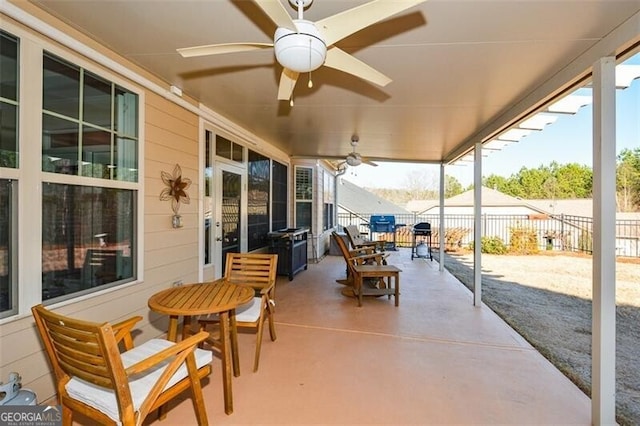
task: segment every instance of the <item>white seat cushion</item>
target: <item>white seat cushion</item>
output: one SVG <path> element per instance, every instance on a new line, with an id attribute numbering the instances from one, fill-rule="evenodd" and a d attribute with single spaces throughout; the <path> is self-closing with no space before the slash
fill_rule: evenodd
<path id="1" fill-rule="evenodd" d="M 98 386 L 81 379 L 74 377 L 66 384 L 66 389 L 70 396 L 106 414 L 119 424 L 119 413 L 115 395 L 112 390 Z M 131 379 L 129 385 L 133 401 L 134 410 L 137 411 L 166 367 L 168 361 Z M 134 364 L 175 344 L 170 341 L 162 339 L 152 339 L 122 354 L 122 361 L 125 368 Z M 197 368 L 200 368 L 212 362 L 212 352 L 196 348 L 195 355 Z M 183 363 L 165 386 L 165 390 L 169 388 L 188 376 L 186 365 Z"/>
<path id="2" fill-rule="evenodd" d="M 254 297 L 251 301 L 237 308 L 236 309 L 236 321 L 245 322 L 254 322 L 258 320 L 260 316 L 261 304 L 261 297 Z"/>

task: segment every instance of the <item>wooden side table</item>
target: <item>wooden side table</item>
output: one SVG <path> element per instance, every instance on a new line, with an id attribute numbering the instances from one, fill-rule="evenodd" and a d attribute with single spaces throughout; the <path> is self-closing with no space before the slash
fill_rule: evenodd
<path id="1" fill-rule="evenodd" d="M 399 306 L 399 289 L 400 285 L 399 278 L 399 273 L 402 272 L 398 267 L 391 265 L 362 264 L 364 265 L 353 265 L 354 279 L 354 292 L 358 299 L 358 306 L 362 306 L 362 297 L 372 295 L 376 296 L 383 295 L 394 296 L 395 306 Z M 383 288 L 369 288 L 364 286 L 364 278 L 382 278 L 387 280 L 387 285 Z"/>

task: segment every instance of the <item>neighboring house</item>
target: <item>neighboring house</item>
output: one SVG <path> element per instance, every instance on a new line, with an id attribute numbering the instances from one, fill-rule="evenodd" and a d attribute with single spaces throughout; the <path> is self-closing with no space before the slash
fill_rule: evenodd
<path id="1" fill-rule="evenodd" d="M 371 215 L 377 215 L 381 214 L 388 215 L 410 215 L 411 212 L 356 185 L 344 179 L 338 179 L 337 186 L 337 193 L 338 213 L 350 213 L 354 215 L 360 216 L 367 221 Z"/>
<path id="2" fill-rule="evenodd" d="M 540 208 L 526 200 L 510 196 L 490 188 L 482 187 L 482 214 L 505 214 L 509 215 L 520 214 L 545 214 L 549 212 Z M 470 190 L 445 200 L 445 214 L 473 214 L 474 202 L 474 191 Z M 423 200 L 421 201 L 412 201 L 407 206 L 408 210 L 421 214 L 439 214 L 439 200 Z"/>

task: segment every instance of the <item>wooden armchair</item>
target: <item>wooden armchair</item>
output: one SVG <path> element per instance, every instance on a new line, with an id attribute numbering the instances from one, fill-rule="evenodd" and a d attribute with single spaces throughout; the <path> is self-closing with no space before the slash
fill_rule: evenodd
<path id="1" fill-rule="evenodd" d="M 212 353 L 195 347 L 209 336 L 203 332 L 177 343 L 162 339 L 152 339 L 134 348 L 130 330 L 142 318 L 138 316 L 116 324 L 90 322 L 63 316 L 48 310 L 42 305 L 36 305 L 32 309 L 36 325 L 55 374 L 59 402 L 63 408 L 63 425 L 72 425 L 74 411 L 80 413 L 101 424 L 140 425 L 150 412 L 162 406 L 187 389 L 191 389 L 193 404 L 199 425 L 208 425 L 200 381 L 211 372 Z M 124 352 L 120 353 L 119 345 L 123 346 Z"/>
<path id="2" fill-rule="evenodd" d="M 349 225 L 344 228 L 346 234 L 353 249 L 370 248 L 376 251 L 384 251 L 386 240 L 379 240 L 371 241 L 364 238 L 356 225 Z"/>
<path id="3" fill-rule="evenodd" d="M 349 296 L 355 296 L 358 301 L 358 306 L 362 306 L 362 302 L 363 296 L 380 296 L 387 295 L 389 298 L 394 295 L 395 301 L 395 305 L 399 307 L 399 275 L 400 269 L 392 265 L 388 265 L 386 261 L 387 254 L 379 253 L 374 253 L 362 254 L 362 250 L 355 250 L 349 251 L 343 240 L 334 232 L 332 234 L 336 241 L 345 259 L 347 267 L 347 278 L 349 287 L 343 290 L 343 294 Z"/>
<path id="4" fill-rule="evenodd" d="M 225 279 L 237 285 L 253 287 L 256 295 L 252 301 L 236 309 L 235 320 L 235 327 L 256 330 L 256 343 L 253 372 L 258 371 L 261 347 L 263 337 L 264 323 L 268 321 L 271 340 L 275 341 L 277 339 L 274 319 L 275 307 L 275 289 L 278 254 L 246 253 L 227 253 L 225 271 Z M 199 322 L 201 330 L 207 330 L 210 325 L 220 322 L 216 315 L 205 318 L 201 318 Z M 211 330 L 210 338 L 206 342 L 219 349 L 219 340 L 216 335 L 216 330 Z M 237 342 L 232 342 L 232 348 L 237 351 Z M 232 333 L 232 338 L 237 339 L 236 333 Z M 238 354 L 233 354 L 235 359 Z"/>
<path id="5" fill-rule="evenodd" d="M 354 278 L 349 267 L 349 262 L 354 262 L 359 265 L 366 264 L 386 265 L 388 254 L 385 253 L 375 252 L 372 247 L 361 247 L 350 251 L 343 239 L 333 230 L 332 237 L 336 242 L 347 264 L 347 278 L 343 280 L 338 280 L 339 283 L 351 286 L 354 286 Z"/>

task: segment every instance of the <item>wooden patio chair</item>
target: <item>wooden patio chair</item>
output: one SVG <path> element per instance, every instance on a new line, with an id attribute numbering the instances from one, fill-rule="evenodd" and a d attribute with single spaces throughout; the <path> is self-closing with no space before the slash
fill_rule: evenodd
<path id="1" fill-rule="evenodd" d="M 48 310 L 41 304 L 31 308 L 37 328 L 56 376 L 58 400 L 62 407 L 63 425 L 72 425 L 74 412 L 83 414 L 100 424 L 140 425 L 152 410 L 159 408 L 186 390 L 191 388 L 193 404 L 199 426 L 208 424 L 201 386 L 201 380 L 211 373 L 211 352 L 196 348 L 198 344 L 207 338 L 207 333 L 199 333 L 178 343 L 162 339 L 152 339 L 134 348 L 130 330 L 143 317 L 137 316 L 116 324 L 90 322 L 63 316 Z M 119 345 L 123 346 L 124 352 L 120 353 Z"/>
<path id="2" fill-rule="evenodd" d="M 371 248 L 375 250 L 380 252 L 384 251 L 386 240 L 376 240 L 372 241 L 365 238 L 359 230 L 357 225 L 349 225 L 344 227 L 345 233 L 353 249 L 365 248 Z"/>
<path id="3" fill-rule="evenodd" d="M 354 250 L 350 250 L 342 238 L 333 230 L 332 236 L 340 250 L 347 264 L 346 269 L 347 275 L 346 279 L 342 279 L 336 280 L 338 283 L 350 286 L 353 286 L 353 276 L 349 267 L 348 266 L 348 262 L 352 259 L 358 264 L 373 264 L 386 265 L 388 254 L 377 252 L 371 247 L 362 247 Z"/>
<path id="4" fill-rule="evenodd" d="M 237 308 L 235 316 L 236 327 L 256 330 L 256 343 L 253 372 L 258 371 L 261 347 L 263 337 L 264 323 L 268 321 L 271 341 L 275 341 L 277 337 L 274 318 L 275 308 L 275 289 L 278 254 L 249 253 L 227 253 L 224 278 L 237 285 L 252 287 L 255 291 L 256 295 L 251 302 Z M 207 330 L 210 325 L 220 322 L 216 314 L 209 317 L 199 319 L 200 329 Z M 217 330 L 211 330 L 210 337 L 207 341 L 210 345 L 219 349 L 219 341 L 216 336 Z M 232 342 L 232 348 L 237 351 L 237 342 Z M 232 338 L 237 339 L 236 333 L 232 333 Z"/>
<path id="5" fill-rule="evenodd" d="M 358 306 L 362 306 L 362 302 L 363 296 L 373 296 L 377 297 L 386 295 L 390 298 L 393 294 L 395 298 L 395 305 L 399 306 L 399 275 L 400 269 L 392 265 L 388 265 L 386 261 L 387 253 L 377 253 L 361 254 L 361 250 L 355 250 L 349 251 L 343 240 L 334 231 L 332 234 L 336 241 L 345 259 L 347 266 L 347 277 L 349 288 L 343 289 L 343 294 L 349 296 L 355 296 L 358 300 Z M 391 278 L 395 283 L 391 286 Z"/>

